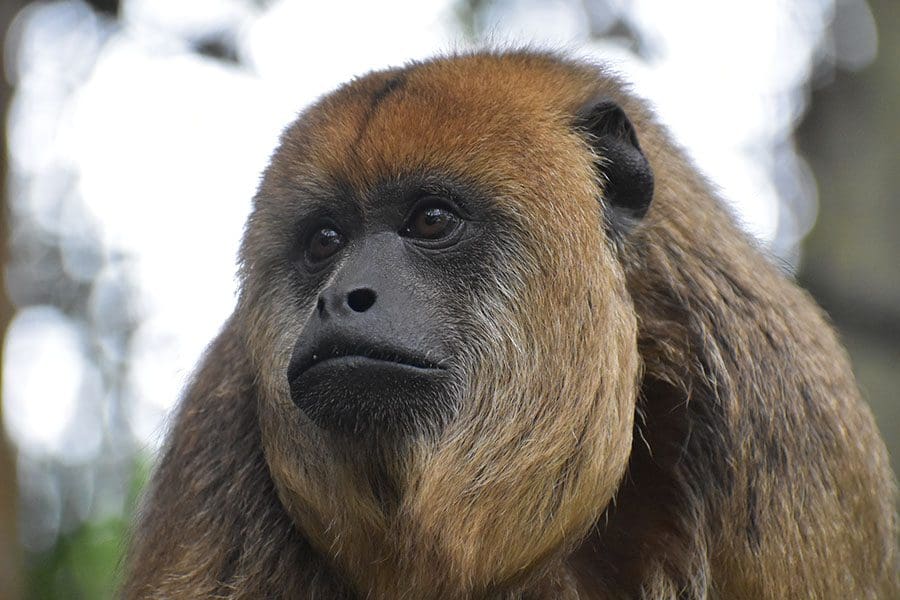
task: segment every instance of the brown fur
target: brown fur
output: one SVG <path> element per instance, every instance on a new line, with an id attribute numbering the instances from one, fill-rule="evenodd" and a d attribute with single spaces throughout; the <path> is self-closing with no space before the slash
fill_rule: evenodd
<path id="1" fill-rule="evenodd" d="M 872 418 L 859 397 L 845 354 L 819 308 L 762 257 L 643 104 L 601 69 L 547 55 L 525 52 L 458 56 L 368 75 L 325 97 L 286 131 L 259 190 L 243 246 L 242 293 L 234 315 L 212 346 L 184 400 L 134 534 L 124 595 L 130 598 L 718 598 L 899 598 L 893 478 Z M 292 346 L 315 300 L 315 292 L 298 300 L 285 250 L 302 199 L 344 186 L 363 194 L 383 180 L 431 170 L 465 177 L 491 193 L 508 235 L 492 281 L 461 281 L 457 327 L 468 348 L 455 366 L 461 403 L 445 427 L 376 453 L 357 452 L 317 428 L 292 404 L 284 377 Z M 618 101 L 633 122 L 656 179 L 655 199 L 646 218 L 628 235 L 615 239 L 602 224 L 592 148 L 570 125 L 579 105 L 598 95 Z"/>

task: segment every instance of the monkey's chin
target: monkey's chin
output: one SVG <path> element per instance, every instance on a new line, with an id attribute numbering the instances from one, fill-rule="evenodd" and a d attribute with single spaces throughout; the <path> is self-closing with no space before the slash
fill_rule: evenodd
<path id="1" fill-rule="evenodd" d="M 361 356 L 344 356 L 321 361 L 303 371 L 290 382 L 291 395 L 295 404 L 319 427 L 343 435 L 371 438 L 392 438 L 438 427 L 451 408 L 449 404 L 449 378 L 446 369 L 424 367 Z"/>

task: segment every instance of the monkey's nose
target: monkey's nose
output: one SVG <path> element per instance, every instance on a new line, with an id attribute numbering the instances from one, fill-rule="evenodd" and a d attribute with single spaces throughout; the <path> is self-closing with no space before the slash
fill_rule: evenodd
<path id="1" fill-rule="evenodd" d="M 349 308 L 355 312 L 360 313 L 367 311 L 375 304 L 377 297 L 376 292 L 369 288 L 356 288 L 348 293 L 346 299 L 346 303 Z"/>
<path id="2" fill-rule="evenodd" d="M 377 294 L 371 287 L 357 287 L 348 292 L 344 293 L 333 290 L 328 290 L 320 296 L 317 302 L 317 309 L 320 316 L 325 317 L 330 314 L 337 315 L 350 315 L 354 313 L 364 313 L 369 310 L 376 304 Z"/>

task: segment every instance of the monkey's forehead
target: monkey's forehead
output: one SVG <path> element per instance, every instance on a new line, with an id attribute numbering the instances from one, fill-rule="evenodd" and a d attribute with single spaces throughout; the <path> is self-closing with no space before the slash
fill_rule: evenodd
<path id="1" fill-rule="evenodd" d="M 371 73 L 347 84 L 320 100 L 285 131 L 265 178 L 284 182 L 300 178 L 345 182 L 360 192 L 390 177 L 398 177 L 415 170 L 459 173 L 497 183 L 507 180 L 521 183 L 523 172 L 539 176 L 578 163 L 572 155 L 584 150 L 570 128 L 572 116 L 581 104 L 601 92 L 617 96 L 619 87 L 608 81 L 597 68 L 546 54 L 522 52 L 514 53 L 486 53 L 441 58 L 404 67 Z"/>

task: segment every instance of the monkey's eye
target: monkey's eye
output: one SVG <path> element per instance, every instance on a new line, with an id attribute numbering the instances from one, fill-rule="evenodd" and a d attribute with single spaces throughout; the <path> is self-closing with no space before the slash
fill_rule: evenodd
<path id="1" fill-rule="evenodd" d="M 307 246 L 307 257 L 313 262 L 317 262 L 322 261 L 330 257 L 343 247 L 345 243 L 345 239 L 338 231 L 331 227 L 326 226 L 320 228 L 313 233 L 309 239 Z"/>
<path id="2" fill-rule="evenodd" d="M 401 235 L 411 238 L 423 240 L 438 240 L 450 236 L 460 225 L 461 219 L 450 209 L 444 206 L 429 203 L 416 208 L 401 231 Z"/>

